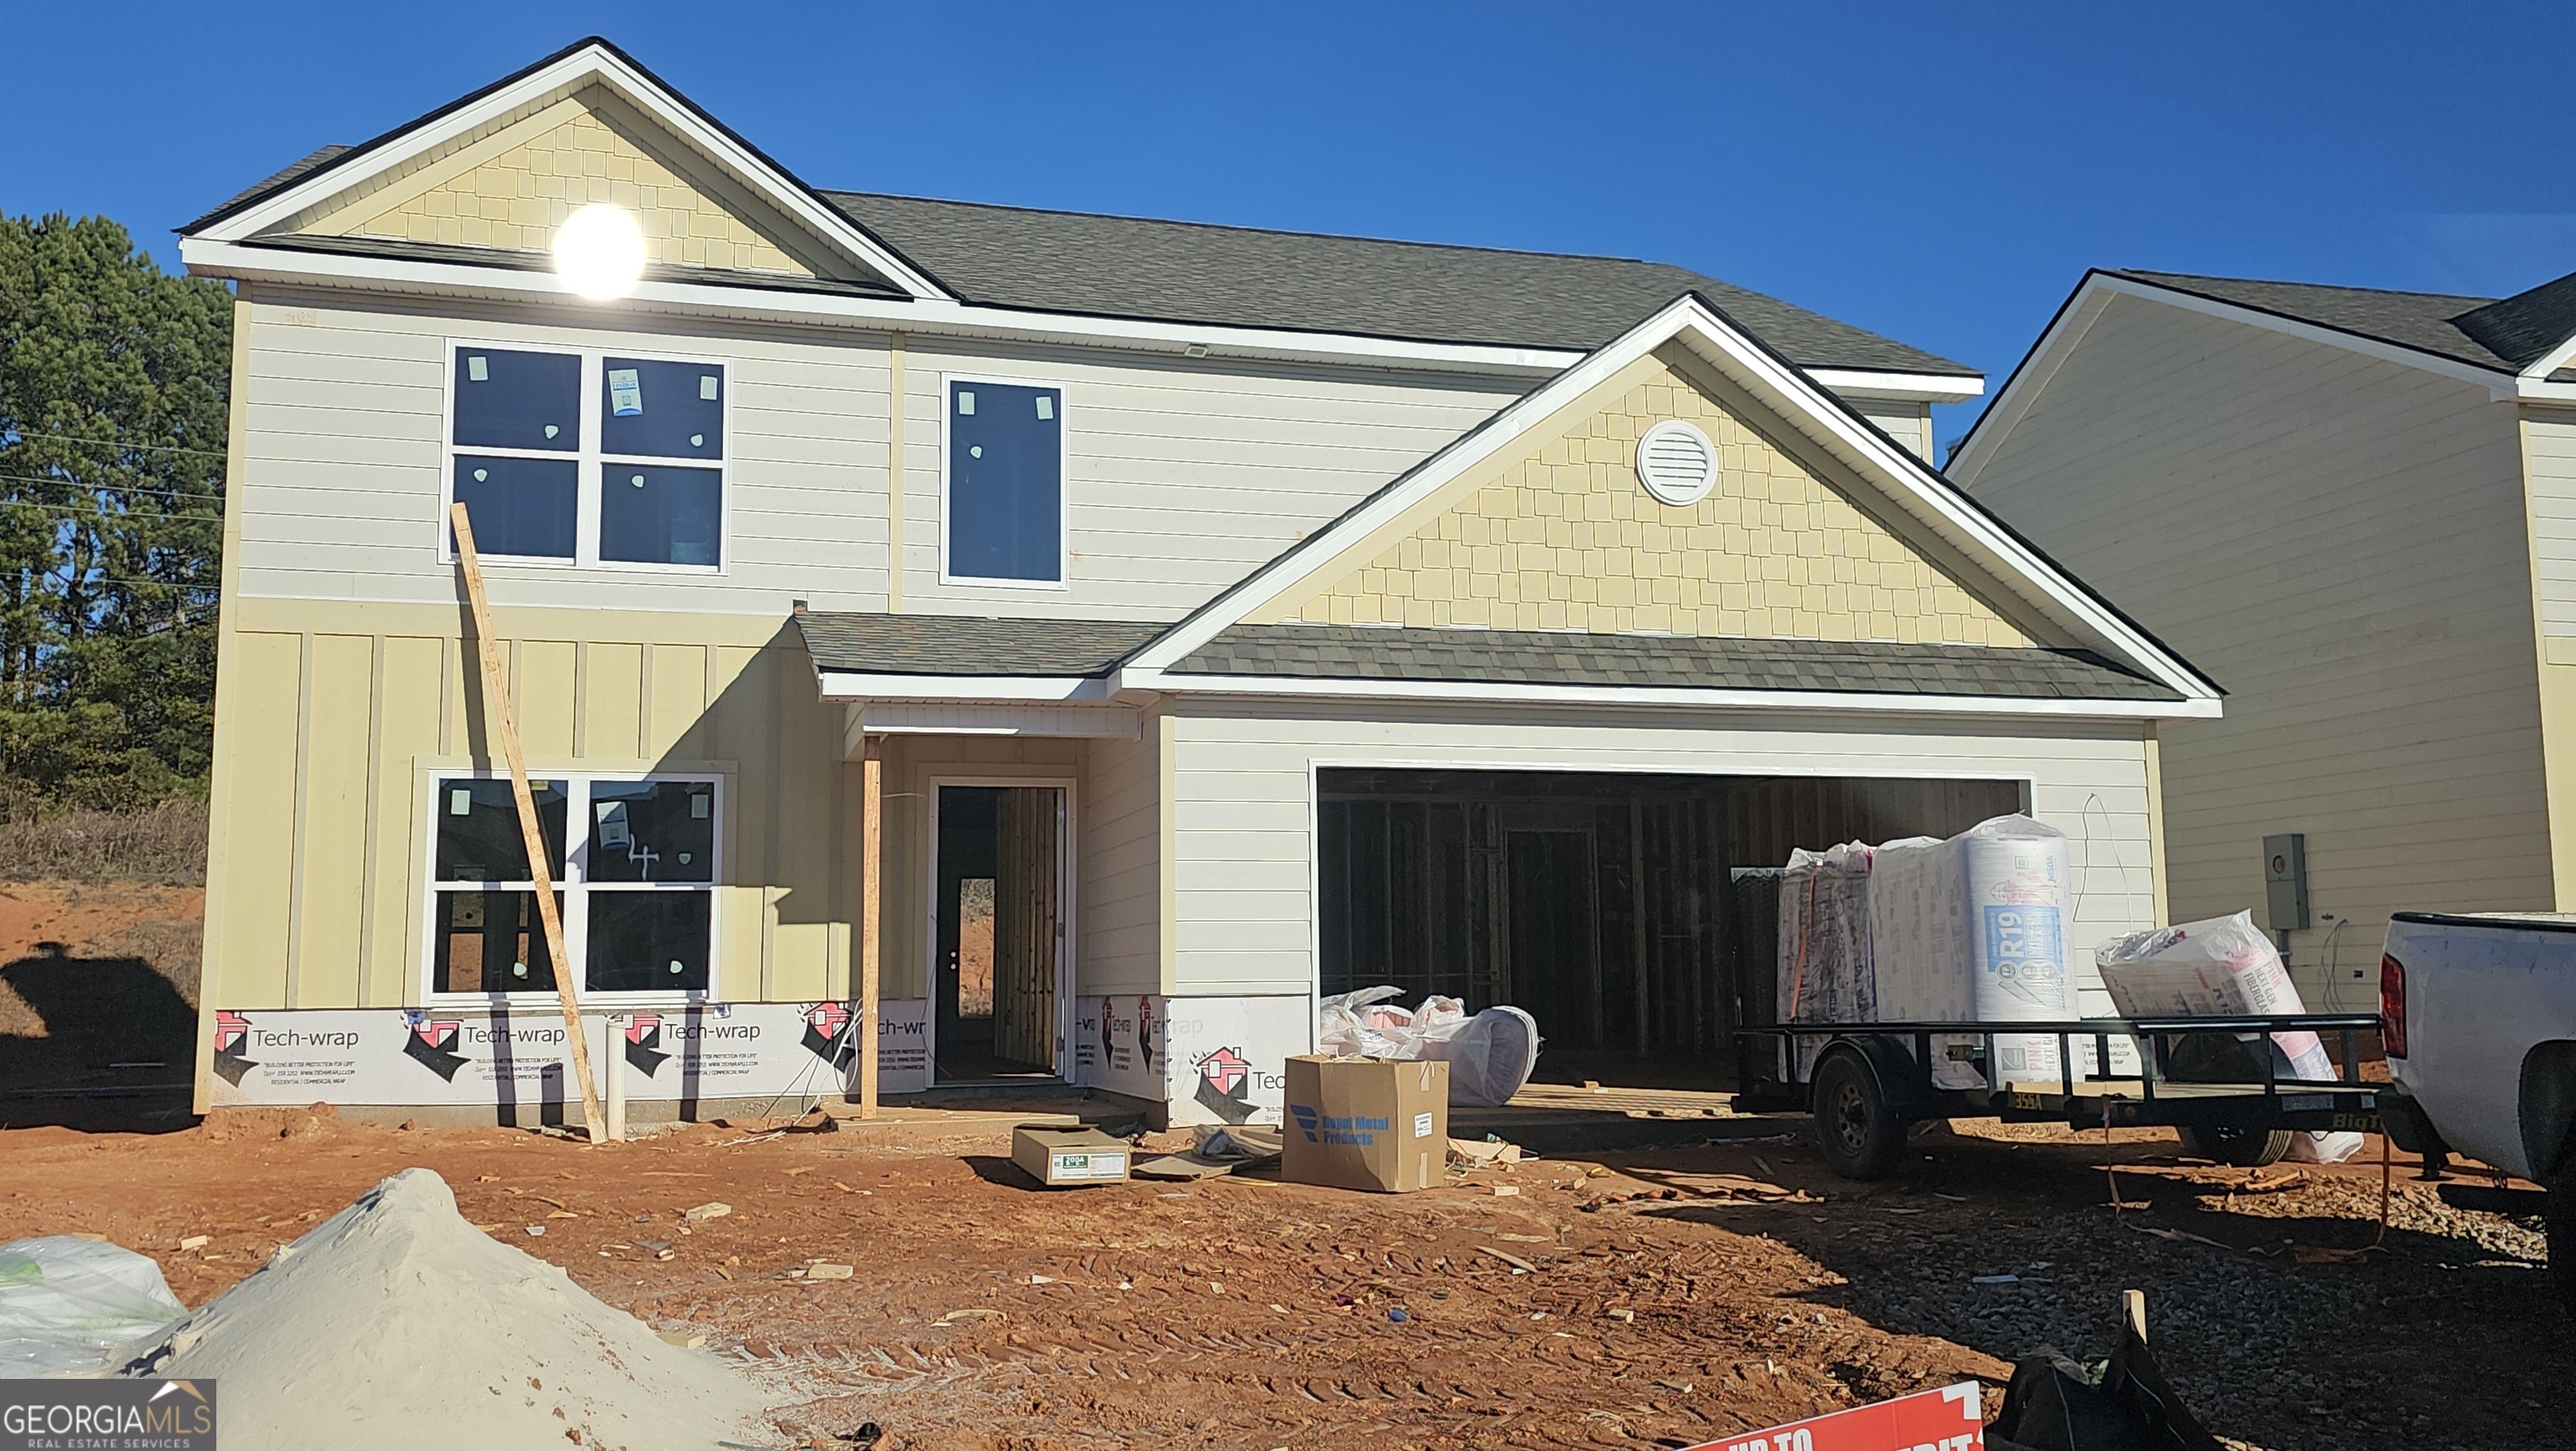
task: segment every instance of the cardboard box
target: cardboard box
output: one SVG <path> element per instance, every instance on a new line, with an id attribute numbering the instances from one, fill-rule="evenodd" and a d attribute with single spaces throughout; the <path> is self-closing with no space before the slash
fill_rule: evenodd
<path id="1" fill-rule="evenodd" d="M 1406 1061 L 1357 1057 L 1340 1058 L 1310 1055 L 1290 1057 L 1286 1063 L 1283 1179 L 1292 1182 L 1391 1192 L 1419 1190 L 1441 1182 L 1447 1153 L 1448 1064 L 1444 1061 Z"/>
<path id="2" fill-rule="evenodd" d="M 1083 1186 L 1127 1181 L 1129 1174 L 1129 1143 L 1093 1128 L 1049 1125 L 1021 1125 L 1014 1129 L 1012 1161 L 1047 1186 Z"/>

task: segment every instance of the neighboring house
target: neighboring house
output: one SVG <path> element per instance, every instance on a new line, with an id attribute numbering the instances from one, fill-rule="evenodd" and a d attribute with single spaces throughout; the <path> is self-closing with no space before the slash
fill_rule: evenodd
<path id="1" fill-rule="evenodd" d="M 523 1108 L 560 1102 L 563 1038 L 505 780 L 498 780 L 443 510 L 470 506 L 542 806 L 570 837 L 562 902 L 587 1008 L 615 1015 L 633 1098 L 688 1110 L 843 1089 L 863 922 L 877 909 L 886 1003 L 883 1086 L 1055 1074 L 1200 1121 L 1276 1112 L 1283 1057 L 1311 1046 L 1315 996 L 1383 982 L 1530 1007 L 1564 1063 L 1709 1076 L 1772 969 L 1734 961 L 1728 868 L 1778 865 L 1792 846 L 1960 829 L 1993 812 L 2028 808 L 2078 838 L 2074 951 L 2157 918 L 2156 723 L 2217 712 L 2211 684 L 1946 484 L 1928 465 L 1928 405 L 1981 391 L 1969 369 L 1776 301 L 1662 265 L 1257 231 L 812 190 L 605 43 L 589 41 L 364 146 L 319 152 L 184 230 L 189 267 L 240 283 L 207 943 L 205 1101 Z M 584 202 L 638 215 L 652 264 L 617 302 L 576 298 L 547 260 L 554 228 Z M 883 880 L 862 873 L 869 754 L 882 760 Z"/>
<path id="2" fill-rule="evenodd" d="M 2266 837 L 2303 835 L 2310 925 L 2283 918 L 2294 972 L 2312 1009 L 2369 1007 L 2386 917 L 2400 910 L 2576 908 L 2576 372 L 2576 276 L 2501 300 L 2138 272 L 2089 273 L 1949 462 L 1951 478 L 2210 672 L 2231 692 L 2225 718 L 2191 723 L 2165 736 L 2166 843 L 2173 913 L 2184 920 L 2251 908 L 2270 926 Z"/>

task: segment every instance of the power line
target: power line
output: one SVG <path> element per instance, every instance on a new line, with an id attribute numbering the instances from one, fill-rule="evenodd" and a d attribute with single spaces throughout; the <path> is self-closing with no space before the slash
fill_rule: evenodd
<path id="1" fill-rule="evenodd" d="M 118 513 L 79 504 L 56 505 L 0 500 L 0 509 L 15 509 L 35 511 L 56 515 L 69 515 L 86 507 L 93 511 L 90 516 L 102 522 L 120 521 L 132 525 L 166 522 L 178 523 L 193 522 L 221 523 L 221 514 L 178 514 Z"/>
<path id="2" fill-rule="evenodd" d="M 227 495 L 216 493 L 164 489 L 146 485 L 127 489 L 113 490 L 118 492 L 149 494 L 158 497 L 186 498 L 225 502 Z M 74 489 L 96 492 L 100 486 L 86 485 L 77 480 L 59 477 L 33 476 L 0 473 L 0 480 L 62 486 Z"/>
<path id="3" fill-rule="evenodd" d="M 79 438 L 64 434 L 20 429 L 15 431 L 18 438 L 42 438 L 56 441 L 125 449 L 177 452 L 217 458 L 228 458 L 227 452 L 222 450 L 207 450 L 175 445 L 134 443 L 120 441 Z"/>

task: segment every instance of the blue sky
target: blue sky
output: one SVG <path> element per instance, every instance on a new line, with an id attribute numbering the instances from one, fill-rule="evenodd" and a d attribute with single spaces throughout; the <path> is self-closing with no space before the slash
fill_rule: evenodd
<path id="1" fill-rule="evenodd" d="M 594 31 L 610 37 L 812 183 L 1031 205 L 1674 261 L 1982 367 L 1998 383 L 2088 265 L 2129 266 L 2491 295 L 2576 270 L 2576 169 L 2550 160 L 2576 9 L 2531 5 L 1399 5 L 734 5 L 700 4 L 355 6 L 28 5 L 11 16 L 11 107 L 0 158 L 0 211 L 107 213 L 173 265 L 171 228 L 317 144 L 365 139 Z M 1945 443 L 1974 416 L 1953 408 L 1940 426 Z"/>

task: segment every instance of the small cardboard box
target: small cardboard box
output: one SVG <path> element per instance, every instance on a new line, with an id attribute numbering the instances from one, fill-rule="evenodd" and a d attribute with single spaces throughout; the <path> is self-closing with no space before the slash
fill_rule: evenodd
<path id="1" fill-rule="evenodd" d="M 1308 1056 L 1289 1057 L 1286 1066 L 1283 1178 L 1290 1182 L 1392 1192 L 1419 1190 L 1439 1183 L 1446 1163 L 1449 1066 L 1445 1061 L 1405 1061 L 1359 1057 Z"/>
<path id="2" fill-rule="evenodd" d="M 1129 1174 L 1129 1143 L 1088 1126 L 1022 1125 L 1014 1129 L 1012 1161 L 1047 1186 L 1083 1186 L 1127 1181 Z"/>

